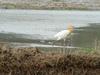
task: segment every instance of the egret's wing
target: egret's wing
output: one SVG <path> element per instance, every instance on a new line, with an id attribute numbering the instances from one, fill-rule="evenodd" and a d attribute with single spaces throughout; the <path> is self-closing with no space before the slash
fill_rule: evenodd
<path id="1" fill-rule="evenodd" d="M 59 32 L 54 36 L 57 40 L 64 39 L 69 33 L 69 31 L 68 30 L 64 30 Z"/>

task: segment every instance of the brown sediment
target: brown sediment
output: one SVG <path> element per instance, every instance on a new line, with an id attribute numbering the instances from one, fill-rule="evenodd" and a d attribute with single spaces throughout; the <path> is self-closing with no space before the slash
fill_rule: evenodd
<path id="1" fill-rule="evenodd" d="M 40 51 L 36 48 L 31 48 L 33 47 L 27 48 L 11 48 L 6 45 L 7 46 L 3 45 L 0 45 L 0 75 L 100 75 L 100 57 L 89 55 L 82 55 L 66 54 L 68 55 L 61 54 L 49 53 L 45 53 Z"/>

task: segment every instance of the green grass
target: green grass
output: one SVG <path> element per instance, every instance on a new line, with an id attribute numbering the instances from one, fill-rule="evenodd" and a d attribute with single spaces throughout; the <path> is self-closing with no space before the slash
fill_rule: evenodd
<path id="1" fill-rule="evenodd" d="M 81 50 L 89 53 L 95 50 L 92 48 L 81 48 Z"/>

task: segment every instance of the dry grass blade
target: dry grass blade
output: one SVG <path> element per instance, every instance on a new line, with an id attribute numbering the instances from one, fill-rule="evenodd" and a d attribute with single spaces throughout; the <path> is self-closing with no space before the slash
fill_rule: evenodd
<path id="1" fill-rule="evenodd" d="M 80 55 L 70 54 L 68 55 L 58 54 L 52 53 L 54 54 L 49 53 L 45 53 L 41 52 L 36 48 L 12 48 L 4 46 L 0 46 L 1 47 L 0 50 L 0 75 L 100 75 L 100 59 L 99 55 L 98 57 L 90 55 Z M 5 47 L 7 48 L 4 48 Z"/>

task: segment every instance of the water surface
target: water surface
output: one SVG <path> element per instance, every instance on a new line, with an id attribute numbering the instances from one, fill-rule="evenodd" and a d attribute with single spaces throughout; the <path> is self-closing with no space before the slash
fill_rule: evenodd
<path id="1" fill-rule="evenodd" d="M 97 37 L 98 39 L 99 37 L 99 31 L 98 27 L 99 29 L 100 17 L 100 11 L 69 11 L 65 10 L 61 11 L 55 10 L 9 10 L 1 9 L 0 12 L 0 32 L 3 33 L 2 35 L 2 36 L 1 35 L 0 37 L 1 39 L 4 38 L 6 36 L 4 35 L 6 32 L 7 36 L 6 37 L 9 36 L 6 40 L 9 39 L 15 39 L 11 36 L 14 35 L 16 32 L 16 34 L 18 38 L 23 37 L 29 39 L 34 39 L 32 40 L 38 39 L 42 39 L 40 40 L 46 39 L 50 40 L 49 39 L 53 38 L 54 35 L 58 32 L 62 30 L 67 29 L 68 23 L 72 23 L 75 28 L 79 30 L 75 30 L 77 31 L 79 35 L 76 35 L 73 39 L 75 43 L 74 44 L 74 45 L 78 44 L 77 46 L 81 46 L 85 45 L 89 46 L 87 45 L 92 41 L 93 43 L 94 39 L 95 38 L 92 38 L 92 36 L 92 35 Z M 91 29 L 94 31 L 89 31 L 89 29 Z M 88 41 L 90 39 L 87 38 L 89 38 L 91 38 L 91 39 L 92 40 Z M 22 34 L 26 34 L 24 35 L 22 37 Z M 90 37 L 89 36 L 90 33 L 91 35 L 91 37 Z M 86 39 L 87 39 L 89 39 L 87 41 Z M 82 45 L 80 45 L 81 42 Z M 30 35 L 32 36 L 27 36 Z M 83 28 L 83 32 L 82 30 Z M 9 35 L 7 34 L 11 34 Z M 3 36 L 4 36 L 4 37 L 2 37 Z"/>

